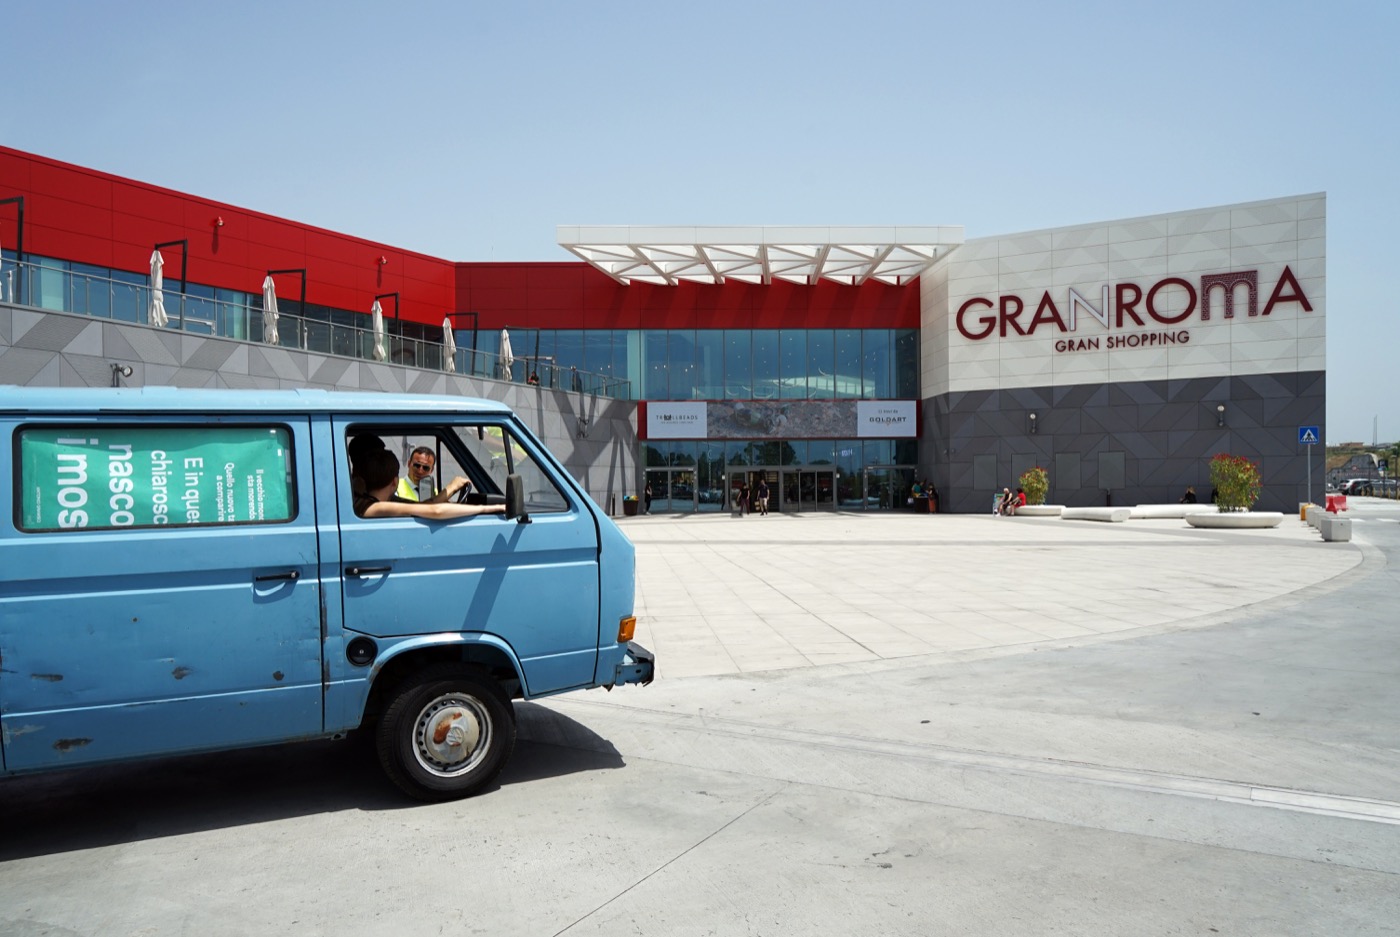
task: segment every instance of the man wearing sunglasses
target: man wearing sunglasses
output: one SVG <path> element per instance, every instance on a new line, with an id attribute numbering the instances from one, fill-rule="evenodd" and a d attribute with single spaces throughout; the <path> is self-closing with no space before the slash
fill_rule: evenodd
<path id="1" fill-rule="evenodd" d="M 470 487 L 470 481 L 462 476 L 454 477 L 441 492 L 436 489 L 433 482 L 435 455 L 431 449 L 424 447 L 417 447 L 412 452 L 408 460 L 408 477 L 400 478 L 395 495 L 401 499 L 414 502 L 439 503 L 448 501 L 461 489 Z"/>

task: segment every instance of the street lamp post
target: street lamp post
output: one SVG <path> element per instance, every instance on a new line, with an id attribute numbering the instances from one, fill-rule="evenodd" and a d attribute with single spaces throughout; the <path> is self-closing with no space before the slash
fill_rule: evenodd
<path id="1" fill-rule="evenodd" d="M 18 276 L 12 294 L 9 298 L 11 302 L 19 303 L 18 295 L 23 295 L 24 269 L 24 221 L 25 199 L 24 195 L 0 199 L 0 205 L 15 204 L 17 208 L 17 224 L 16 259 Z"/>

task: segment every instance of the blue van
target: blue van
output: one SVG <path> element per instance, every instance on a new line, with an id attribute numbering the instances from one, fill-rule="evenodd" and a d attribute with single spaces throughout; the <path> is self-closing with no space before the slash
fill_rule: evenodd
<path id="1" fill-rule="evenodd" d="M 6 775 L 371 731 L 387 776 L 413 798 L 440 800 L 470 795 L 498 775 L 515 746 L 514 698 L 528 700 L 580 689 L 652 681 L 655 658 L 633 641 L 635 548 L 519 419 L 502 403 L 462 398 L 305 390 L 68 389 L 0 387 L 0 429 L 9 448 L 0 497 L 8 523 L 0 524 L 0 767 Z M 366 494 L 368 472 L 407 473 L 412 458 L 421 484 L 406 497 Z M 356 445 L 368 470 L 353 466 Z"/>

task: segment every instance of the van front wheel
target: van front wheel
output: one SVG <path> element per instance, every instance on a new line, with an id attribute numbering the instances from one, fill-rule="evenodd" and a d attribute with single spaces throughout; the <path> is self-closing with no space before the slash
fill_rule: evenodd
<path id="1" fill-rule="evenodd" d="M 498 686 L 486 676 L 455 664 L 431 668 L 403 683 L 394 694 L 377 727 L 376 742 L 381 765 L 391 780 L 408 795 L 424 801 L 441 801 L 469 796 L 500 774 L 514 747 L 516 731 L 513 709 Z"/>

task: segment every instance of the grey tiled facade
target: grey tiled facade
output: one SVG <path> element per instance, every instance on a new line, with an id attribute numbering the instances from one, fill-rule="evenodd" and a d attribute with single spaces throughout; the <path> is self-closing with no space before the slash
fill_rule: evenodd
<path id="1" fill-rule="evenodd" d="M 0 385 L 76 387 L 110 387 L 113 363 L 132 367 L 132 376 L 120 380 L 124 386 L 162 385 L 192 388 L 272 389 L 311 388 L 465 396 L 500 400 L 513 408 L 605 510 L 620 514 L 623 495 L 635 493 L 637 437 L 634 402 L 536 387 L 214 337 L 207 337 L 83 316 L 0 304 Z"/>
<path id="2" fill-rule="evenodd" d="M 1298 445 L 1298 427 L 1325 422 L 1325 371 L 963 392 L 932 397 L 924 406 L 923 447 L 927 463 L 938 467 L 934 478 L 950 510 L 961 513 L 988 510 L 992 492 L 1015 484 L 1021 473 L 1037 464 L 1047 470 L 1051 485 L 1048 502 L 1072 505 L 1173 503 L 1192 485 L 1203 502 L 1209 495 L 1209 457 L 1220 452 L 1245 456 L 1259 463 L 1264 486 L 1257 510 L 1293 511 L 1307 498 L 1307 458 L 1311 457 L 1314 496 L 1318 498 L 1323 478 L 1321 447 Z M 1037 414 L 1032 434 L 1030 413 Z"/>

